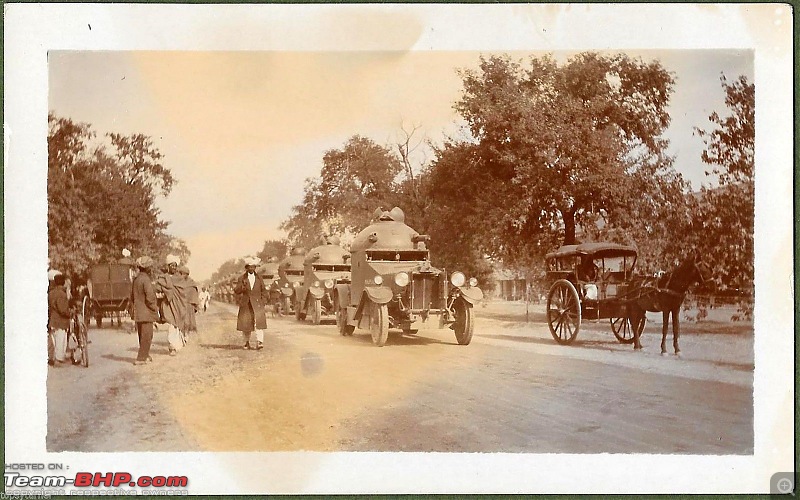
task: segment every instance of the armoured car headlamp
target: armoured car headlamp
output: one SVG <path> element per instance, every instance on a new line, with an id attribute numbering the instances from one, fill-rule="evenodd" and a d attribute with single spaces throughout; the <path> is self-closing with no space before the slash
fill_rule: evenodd
<path id="1" fill-rule="evenodd" d="M 374 278 L 374 283 L 378 285 L 380 285 L 383 283 L 383 279 L 382 276 L 378 275 L 377 274 Z"/>
<path id="2" fill-rule="evenodd" d="M 333 280 L 329 279 L 326 279 L 324 283 L 325 287 L 329 289 L 333 288 L 334 284 Z"/>
<path id="3" fill-rule="evenodd" d="M 294 282 L 293 284 L 293 288 L 294 287 L 296 288 L 300 286 L 300 282 Z"/>
<path id="4" fill-rule="evenodd" d="M 458 287 L 460 287 L 464 285 L 466 280 L 465 276 L 462 272 L 458 271 L 457 271 L 453 273 L 452 272 L 450 279 L 452 285 Z"/>
<path id="5" fill-rule="evenodd" d="M 394 280 L 396 285 L 400 287 L 403 287 L 409 284 L 409 275 L 405 272 L 400 272 L 395 275 Z"/>
<path id="6" fill-rule="evenodd" d="M 477 286 L 478 282 L 478 281 L 475 277 L 473 277 L 468 280 L 469 286 L 473 287 Z"/>
<path id="7" fill-rule="evenodd" d="M 320 282 L 318 281 L 314 281 L 313 285 L 314 287 L 318 287 L 320 286 Z"/>

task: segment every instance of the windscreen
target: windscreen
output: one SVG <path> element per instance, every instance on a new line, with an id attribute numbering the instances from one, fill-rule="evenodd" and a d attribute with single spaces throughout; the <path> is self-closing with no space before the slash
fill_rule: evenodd
<path id="1" fill-rule="evenodd" d="M 286 270 L 285 273 L 288 276 L 303 276 L 304 272 L 305 271 L 299 270 Z"/>
<path id="2" fill-rule="evenodd" d="M 389 261 L 393 262 L 406 261 L 424 261 L 428 260 L 428 250 L 421 250 L 385 251 L 374 250 L 376 251 L 367 251 L 366 253 L 368 261 Z"/>

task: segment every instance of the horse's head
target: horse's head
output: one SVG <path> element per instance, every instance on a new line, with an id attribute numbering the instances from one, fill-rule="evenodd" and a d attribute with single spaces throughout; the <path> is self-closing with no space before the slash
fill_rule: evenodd
<path id="1" fill-rule="evenodd" d="M 699 253 L 700 252 L 695 252 L 690 258 L 693 264 L 693 268 L 692 271 L 697 282 L 702 285 L 713 278 L 713 272 L 711 267 L 703 261 Z"/>

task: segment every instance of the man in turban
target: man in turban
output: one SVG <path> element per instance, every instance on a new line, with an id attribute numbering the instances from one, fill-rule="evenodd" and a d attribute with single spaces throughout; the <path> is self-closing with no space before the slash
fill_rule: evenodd
<path id="1" fill-rule="evenodd" d="M 245 259 L 245 272 L 237 281 L 234 289 L 239 307 L 237 322 L 237 329 L 243 333 L 245 343 L 243 349 L 251 349 L 250 341 L 252 332 L 255 331 L 257 344 L 253 347 L 257 350 L 263 349 L 263 330 L 267 326 L 266 321 L 265 304 L 267 300 L 268 292 L 262 278 L 255 271 L 261 259 L 249 257 Z"/>
<path id="2" fill-rule="evenodd" d="M 153 336 L 153 323 L 158 320 L 157 301 L 154 288 L 150 274 L 154 262 L 149 256 L 143 256 L 135 261 L 139 271 L 134 280 L 132 285 L 131 300 L 133 312 L 133 319 L 135 323 L 139 341 L 139 348 L 137 358 L 134 362 L 135 365 L 142 365 L 153 360 L 149 354 Z"/>
<path id="3" fill-rule="evenodd" d="M 161 304 L 161 319 L 168 324 L 168 332 L 169 354 L 174 357 L 184 344 L 184 340 L 180 330 L 184 327 L 187 310 L 187 300 L 182 278 L 177 271 L 180 260 L 176 255 L 168 255 L 166 259 L 167 272 L 159 276 L 155 284 L 155 291 L 163 296 Z"/>

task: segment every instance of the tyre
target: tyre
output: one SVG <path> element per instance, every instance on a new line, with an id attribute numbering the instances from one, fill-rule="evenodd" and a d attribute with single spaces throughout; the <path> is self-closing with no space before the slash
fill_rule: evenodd
<path id="1" fill-rule="evenodd" d="M 474 312 L 471 304 L 462 299 L 457 299 L 453 306 L 455 319 L 453 325 L 453 329 L 455 333 L 456 339 L 459 345 L 468 345 L 472 339 L 474 328 Z"/>
<path id="2" fill-rule="evenodd" d="M 312 306 L 313 310 L 312 311 L 312 321 L 314 325 L 319 325 L 321 321 L 322 312 L 322 308 L 321 299 L 314 299 Z"/>
<path id="3" fill-rule="evenodd" d="M 571 282 L 562 279 L 555 282 L 548 293 L 547 302 L 547 319 L 550 332 L 553 337 L 559 344 L 567 345 L 572 343 L 580 330 L 581 320 L 581 305 L 577 291 Z"/>
<path id="4" fill-rule="evenodd" d="M 81 358 L 81 365 L 84 367 L 88 367 L 89 365 L 88 332 L 84 324 L 81 322 L 79 326 L 79 343 L 82 349 Z"/>
<path id="5" fill-rule="evenodd" d="M 283 297 L 282 302 L 282 313 L 283 315 L 287 315 L 291 314 L 291 298 L 289 297 Z"/>
<path id="6" fill-rule="evenodd" d="M 339 331 L 342 336 L 348 336 L 353 334 L 355 327 L 347 324 L 347 309 L 343 307 L 338 308 L 336 313 L 337 325 Z"/>
<path id="7" fill-rule="evenodd" d="M 388 308 L 386 304 L 371 304 L 370 328 L 373 344 L 379 347 L 384 346 L 388 337 L 389 323 Z"/>

